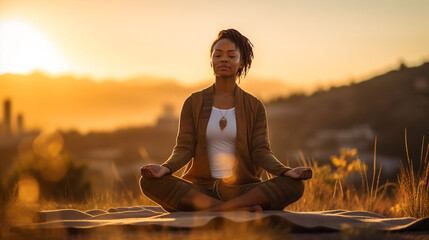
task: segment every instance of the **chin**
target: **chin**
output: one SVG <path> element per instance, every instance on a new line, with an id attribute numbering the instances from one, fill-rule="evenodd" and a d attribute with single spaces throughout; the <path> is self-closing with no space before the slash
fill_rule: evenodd
<path id="1" fill-rule="evenodd" d="M 224 78 L 229 78 L 237 76 L 233 74 L 219 73 L 221 74 L 216 73 L 216 76 Z"/>

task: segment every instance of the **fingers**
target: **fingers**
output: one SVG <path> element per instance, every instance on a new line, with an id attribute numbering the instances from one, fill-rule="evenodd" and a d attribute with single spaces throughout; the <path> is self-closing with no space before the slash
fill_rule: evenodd
<path id="1" fill-rule="evenodd" d="M 302 180 L 306 180 L 312 178 L 312 169 L 310 168 L 306 168 L 308 169 L 305 169 L 302 173 L 299 178 Z"/>
<path id="2" fill-rule="evenodd" d="M 141 175 L 146 178 L 158 178 L 163 176 L 163 175 L 160 168 L 156 166 L 152 165 L 148 165 L 141 168 Z"/>
<path id="3" fill-rule="evenodd" d="M 152 178 L 154 177 L 154 173 L 151 167 L 147 166 L 143 167 L 141 169 L 141 175 L 146 178 Z"/>
<path id="4" fill-rule="evenodd" d="M 146 169 L 146 167 L 142 167 L 140 168 L 141 172 L 141 175 L 144 176 Z"/>
<path id="5" fill-rule="evenodd" d="M 309 175 L 307 179 L 311 179 L 313 175 L 313 173 L 312 169 L 309 169 Z"/>

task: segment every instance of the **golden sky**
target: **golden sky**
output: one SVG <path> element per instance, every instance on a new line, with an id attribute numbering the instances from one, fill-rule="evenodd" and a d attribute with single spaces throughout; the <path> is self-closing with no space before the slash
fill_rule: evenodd
<path id="1" fill-rule="evenodd" d="M 68 0 L 0 0 L 0 73 L 27 73 L 37 68 L 54 74 L 65 73 L 93 77 L 99 80 L 107 78 L 123 79 L 135 76 L 156 76 L 176 79 L 184 83 L 194 83 L 212 78 L 209 62 L 209 47 L 221 29 L 235 28 L 250 39 L 254 45 L 255 59 L 248 76 L 252 77 L 278 79 L 291 84 L 304 86 L 333 83 L 345 80 L 360 80 L 398 65 L 400 59 L 410 65 L 416 65 L 429 60 L 429 0 L 351 0 L 261 1 L 252 0 L 222 1 L 183 0 L 179 1 L 153 0 Z"/>

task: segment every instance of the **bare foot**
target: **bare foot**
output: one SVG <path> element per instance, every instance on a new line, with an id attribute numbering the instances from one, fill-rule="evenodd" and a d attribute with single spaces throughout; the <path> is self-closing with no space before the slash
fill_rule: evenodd
<path id="1" fill-rule="evenodd" d="M 250 208 L 250 212 L 262 212 L 263 210 L 263 208 L 259 205 L 255 205 L 251 207 Z"/>
<path id="2" fill-rule="evenodd" d="M 240 211 L 257 212 L 262 212 L 263 210 L 263 208 L 259 205 L 253 205 L 255 206 L 248 207 L 244 207 L 232 209 L 223 209 L 218 207 L 210 208 L 202 210 L 202 211 L 215 212 L 219 212 L 236 211 Z"/>
<path id="3" fill-rule="evenodd" d="M 230 211 L 241 211 L 256 212 L 262 212 L 263 210 L 263 208 L 259 205 L 255 205 L 250 207 L 244 207 L 235 209 L 227 210 Z"/>

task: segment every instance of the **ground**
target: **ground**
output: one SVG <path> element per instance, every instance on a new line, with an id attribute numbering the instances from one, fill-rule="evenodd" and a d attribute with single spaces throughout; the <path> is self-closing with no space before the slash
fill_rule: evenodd
<path id="1" fill-rule="evenodd" d="M 338 232 L 300 233 L 290 233 L 284 230 L 274 229 L 269 229 L 261 231 L 248 231 L 244 232 L 239 229 L 236 231 L 227 227 L 193 230 L 164 230 L 160 229 L 148 231 L 121 230 L 105 232 L 93 231 L 86 233 L 76 233 L 28 234 L 22 235 L 10 232 L 8 227 L 2 225 L 0 239 L 12 239 L 16 240 L 25 239 L 53 239 L 64 238 L 66 234 L 68 240 L 103 239 L 103 240 L 114 239 L 138 239 L 143 240 L 148 239 L 173 240 L 188 239 L 186 240 L 202 239 L 206 240 L 215 239 L 221 239 L 225 240 L 232 239 L 260 240 L 267 239 L 309 240 L 323 240 L 327 239 L 340 240 L 377 240 L 381 239 L 392 240 L 429 240 L 429 231 L 411 232 L 395 232 L 387 233 L 364 230 L 349 230 Z"/>

